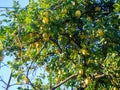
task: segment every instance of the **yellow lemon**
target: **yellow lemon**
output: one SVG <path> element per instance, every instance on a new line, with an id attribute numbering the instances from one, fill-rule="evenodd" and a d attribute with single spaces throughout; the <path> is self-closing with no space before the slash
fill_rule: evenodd
<path id="1" fill-rule="evenodd" d="M 45 41 L 49 41 L 49 37 L 47 33 L 46 32 L 42 34 L 43 40 Z"/>
<path id="2" fill-rule="evenodd" d="M 97 36 L 102 36 L 104 34 L 102 30 L 99 29 L 97 32 Z"/>
<path id="3" fill-rule="evenodd" d="M 82 75 L 83 75 L 83 69 L 81 69 L 80 71 L 79 69 L 79 74 Z"/>
<path id="4" fill-rule="evenodd" d="M 30 83 L 29 82 L 29 81 L 27 77 L 24 78 L 26 84 Z"/>
<path id="5" fill-rule="evenodd" d="M 42 21 L 44 24 L 48 24 L 49 20 L 46 16 L 45 19 L 44 17 Z"/>
<path id="6" fill-rule="evenodd" d="M 66 8 L 62 10 L 62 13 L 65 14 L 67 13 L 67 9 Z"/>
<path id="7" fill-rule="evenodd" d="M 54 80 L 58 83 L 60 82 L 60 78 L 58 77 Z"/>
<path id="8" fill-rule="evenodd" d="M 84 81 L 86 85 L 90 84 L 91 82 L 91 81 L 90 77 L 89 77 L 84 80 Z"/>
<path id="9" fill-rule="evenodd" d="M 81 53 L 86 56 L 87 55 L 89 54 L 87 50 L 85 49 L 81 49 Z"/>
<path id="10" fill-rule="evenodd" d="M 100 11 L 101 9 L 101 7 L 97 6 L 96 8 L 95 6 L 95 11 Z"/>
<path id="11" fill-rule="evenodd" d="M 58 73 L 60 76 L 62 74 L 62 70 L 59 70 Z"/>
<path id="12" fill-rule="evenodd" d="M 43 39 L 44 38 L 48 37 L 48 34 L 46 32 L 42 34 Z"/>
<path id="13" fill-rule="evenodd" d="M 82 11 L 78 10 L 75 12 L 75 16 L 78 18 L 80 18 L 81 14 L 81 12 Z"/>

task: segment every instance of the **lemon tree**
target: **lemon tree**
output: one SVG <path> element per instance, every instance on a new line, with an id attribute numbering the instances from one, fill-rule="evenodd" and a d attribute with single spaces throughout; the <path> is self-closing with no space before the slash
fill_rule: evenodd
<path id="1" fill-rule="evenodd" d="M 5 26 L 1 25 L 0 30 L 0 53 L 1 51 L 0 61 L 2 61 L 3 55 L 12 55 L 15 57 L 13 61 L 9 61 L 8 64 L 11 69 L 11 73 L 10 78 L 8 83 L 3 80 L 1 80 L 5 85 L 7 90 L 10 86 L 17 85 L 23 85 L 28 87 L 21 86 L 17 88 L 20 90 L 62 90 L 60 89 L 67 90 L 112 90 L 118 90 L 120 87 L 120 26 L 120 12 L 119 8 L 120 4 L 119 0 L 34 0 L 30 0 L 28 5 L 22 10 L 18 2 L 14 2 L 13 10 L 6 10 L 6 14 L 1 14 L 9 19 L 1 21 L 9 24 Z M 14 84 L 11 83 L 11 79 L 13 79 L 17 82 Z"/>

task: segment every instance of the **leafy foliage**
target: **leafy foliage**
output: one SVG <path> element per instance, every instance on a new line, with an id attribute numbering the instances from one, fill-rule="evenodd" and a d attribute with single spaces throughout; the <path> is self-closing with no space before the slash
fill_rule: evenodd
<path id="1" fill-rule="evenodd" d="M 1 26 L 0 31 L 0 40 L 1 38 L 0 44 L 1 48 L 0 49 L 1 52 L 6 52 L 6 56 L 11 54 L 15 56 L 15 60 L 8 62 L 12 70 L 12 76 L 10 77 L 17 79 L 17 84 L 26 84 L 35 90 L 39 90 L 41 89 L 45 90 L 49 89 L 53 90 L 57 88 L 72 88 L 79 90 L 85 89 L 86 90 L 117 90 L 117 88 L 120 88 L 120 42 L 120 20 L 119 16 L 120 10 L 119 5 L 120 7 L 119 1 L 113 0 L 53 0 L 37 0 L 39 1 L 30 0 L 29 5 L 24 8 L 25 9 L 20 9 L 20 6 L 18 2 L 14 2 L 14 7 L 13 5 L 14 10 L 10 11 L 8 9 L 5 15 L 10 20 L 3 20 L 2 22 L 6 21 L 9 25 L 5 26 Z M 20 87 L 19 87 L 19 90 L 27 90 Z M 45 85 L 45 79 L 47 83 Z M 41 72 L 38 70 L 43 70 Z M 58 86 L 62 85 L 62 87 Z"/>

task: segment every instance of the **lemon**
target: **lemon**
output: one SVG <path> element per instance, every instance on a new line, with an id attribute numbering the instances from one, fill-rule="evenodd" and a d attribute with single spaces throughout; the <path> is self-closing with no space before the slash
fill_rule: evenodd
<path id="1" fill-rule="evenodd" d="M 104 34 L 102 30 L 99 29 L 97 32 L 97 36 L 102 36 Z"/>
<path id="2" fill-rule="evenodd" d="M 54 80 L 58 83 L 60 82 L 60 78 L 58 77 Z"/>
<path id="3" fill-rule="evenodd" d="M 90 77 L 89 77 L 84 80 L 84 81 L 86 85 L 90 84 L 91 82 L 91 81 Z"/>
<path id="4" fill-rule="evenodd" d="M 60 76 L 62 74 L 62 70 L 59 70 L 58 73 Z"/>
<path id="5" fill-rule="evenodd" d="M 46 32 L 42 34 L 43 39 L 44 38 L 47 38 L 48 36 L 48 34 Z"/>
<path id="6" fill-rule="evenodd" d="M 83 75 L 83 69 L 81 69 L 80 71 L 79 69 L 79 74 L 82 75 Z"/>
<path id="7" fill-rule="evenodd" d="M 78 10 L 75 12 L 75 16 L 78 18 L 80 18 L 81 14 L 81 12 L 82 11 Z"/>
<path id="8" fill-rule="evenodd" d="M 44 24 L 48 24 L 49 20 L 46 16 L 45 19 L 44 17 L 42 21 Z"/>
<path id="9" fill-rule="evenodd" d="M 25 76 L 24 80 L 27 85 L 29 82 L 28 78 L 26 77 Z"/>
<path id="10" fill-rule="evenodd" d="M 42 34 L 43 40 L 45 41 L 49 41 L 49 37 L 47 33 L 46 32 Z"/>
<path id="11" fill-rule="evenodd" d="M 101 9 L 101 7 L 97 6 L 96 8 L 95 6 L 95 11 L 100 11 Z"/>
<path id="12" fill-rule="evenodd" d="M 87 55 L 89 54 L 87 50 L 85 49 L 81 49 L 81 53 L 86 56 Z"/>

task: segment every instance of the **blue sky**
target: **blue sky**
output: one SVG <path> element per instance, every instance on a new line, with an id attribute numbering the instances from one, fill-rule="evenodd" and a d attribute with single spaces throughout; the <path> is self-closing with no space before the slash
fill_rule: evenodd
<path id="1" fill-rule="evenodd" d="M 12 7 L 13 3 L 13 0 L 0 0 L 0 7 Z M 17 0 L 15 1 L 19 1 L 20 5 L 23 7 L 27 5 L 29 1 L 30 0 Z"/>
<path id="2" fill-rule="evenodd" d="M 1 67 L 3 68 L 0 67 L 0 75 L 7 83 L 9 78 L 10 73 L 10 69 L 7 67 Z M 13 5 L 13 0 L 0 0 L 0 7 L 12 7 Z M 22 8 L 23 7 L 24 7 L 28 4 L 29 0 L 17 0 L 15 1 L 19 1 L 19 2 Z M 7 56 L 5 56 L 3 61 L 1 61 L 5 64 L 8 62 L 6 61 L 13 60 L 13 57 Z M 0 90 L 6 90 L 2 87 L 4 84 L 0 82 Z M 9 90 L 17 90 L 17 87 L 13 87 L 15 86 L 11 87 L 10 86 Z M 5 9 L 1 8 L 0 9 L 0 14 L 4 12 L 3 11 L 1 11 Z M 0 15 L 0 20 L 4 18 L 5 17 L 1 17 Z M 0 63 L 0 66 L 4 65 L 1 63 Z"/>

